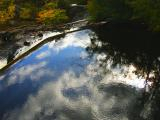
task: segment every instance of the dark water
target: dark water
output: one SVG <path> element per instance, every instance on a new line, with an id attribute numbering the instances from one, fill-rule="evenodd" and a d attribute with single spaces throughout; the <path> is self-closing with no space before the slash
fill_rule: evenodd
<path id="1" fill-rule="evenodd" d="M 98 40 L 98 32 L 96 33 L 89 29 L 69 34 L 57 41 L 50 42 L 44 45 L 40 48 L 10 67 L 4 74 L 0 76 L 0 119 L 5 120 L 130 120 L 139 120 L 137 113 L 140 108 L 138 100 L 141 95 L 141 92 L 144 87 L 145 76 L 139 76 L 133 71 L 136 71 L 136 67 L 131 63 L 124 64 L 120 63 L 115 64 L 114 59 L 110 53 L 117 52 L 114 50 L 106 52 L 107 51 L 106 47 L 112 49 L 110 45 L 102 40 Z"/>

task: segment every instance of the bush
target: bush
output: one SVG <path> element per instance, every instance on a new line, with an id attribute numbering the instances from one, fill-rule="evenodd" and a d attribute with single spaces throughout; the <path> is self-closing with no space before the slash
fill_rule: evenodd
<path id="1" fill-rule="evenodd" d="M 66 15 L 66 11 L 65 10 L 57 9 L 52 9 L 48 10 L 43 10 L 38 13 L 37 21 L 41 23 L 48 24 L 57 24 L 66 22 L 68 19 L 68 17 Z"/>
<path id="2" fill-rule="evenodd" d="M 130 7 L 129 7 L 127 2 L 125 1 L 127 0 L 90 0 L 88 3 L 88 10 L 91 16 L 91 19 L 95 21 L 96 20 L 105 20 L 109 18 L 113 19 L 114 20 L 125 20 L 129 18 L 130 18 L 130 17 L 132 13 L 132 11 Z"/>
<path id="3" fill-rule="evenodd" d="M 22 19 L 31 19 L 32 15 L 32 10 L 27 8 L 21 8 L 20 15 L 19 17 Z"/>
<path id="4" fill-rule="evenodd" d="M 56 9 L 58 7 L 58 3 L 56 2 L 48 2 L 50 3 L 46 3 L 44 6 L 44 9 Z"/>
<path id="5" fill-rule="evenodd" d="M 69 0 L 67 1 L 71 4 L 75 4 L 86 5 L 87 4 L 87 0 Z"/>
<path id="6" fill-rule="evenodd" d="M 12 0 L 0 0 L 0 10 L 6 10 L 10 4 L 10 3 L 14 3 L 13 2 Z"/>
<path id="7" fill-rule="evenodd" d="M 35 15 L 36 9 L 35 5 L 31 3 L 23 3 L 23 4 L 20 9 L 19 14 L 19 18 L 21 19 L 28 20 L 33 19 Z"/>
<path id="8" fill-rule="evenodd" d="M 136 20 L 138 20 L 136 19 L 141 20 L 150 25 L 150 28 L 156 31 L 160 31 L 160 1 L 146 0 L 135 0 L 131 2 L 130 1 L 130 5 L 132 8 L 134 13 L 132 19 Z"/>
<path id="9" fill-rule="evenodd" d="M 15 4 L 13 4 L 12 1 L 6 10 L 1 10 L 0 13 L 0 24 L 3 24 L 14 18 L 15 14 Z"/>
<path id="10" fill-rule="evenodd" d="M 69 7 L 69 3 L 70 4 L 68 0 L 58 0 L 57 2 L 58 8 L 63 9 L 69 10 L 68 9 Z"/>
<path id="11" fill-rule="evenodd" d="M 109 19 L 111 20 L 122 21 L 122 22 L 128 20 L 135 20 L 142 21 L 149 25 L 151 29 L 156 31 L 160 31 L 160 1 L 158 0 L 90 0 L 88 3 L 88 10 L 91 16 L 91 20 L 97 21 Z"/>

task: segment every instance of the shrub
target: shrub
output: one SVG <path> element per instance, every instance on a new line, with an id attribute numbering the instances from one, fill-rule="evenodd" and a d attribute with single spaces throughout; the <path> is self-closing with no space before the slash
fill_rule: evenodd
<path id="1" fill-rule="evenodd" d="M 160 1 L 158 0 L 90 0 L 88 3 L 88 10 L 91 16 L 91 20 L 97 21 L 109 19 L 118 21 L 135 20 L 142 21 L 149 25 L 151 29 L 156 31 L 160 31 Z"/>
<path id="2" fill-rule="evenodd" d="M 31 9 L 25 8 L 21 8 L 20 15 L 19 17 L 22 19 L 30 19 L 32 17 L 31 13 L 32 13 Z"/>
<path id="3" fill-rule="evenodd" d="M 20 19 L 29 20 L 33 18 L 34 18 L 36 13 L 34 12 L 36 12 L 36 8 L 34 4 L 32 3 L 24 3 L 20 6 L 19 17 Z"/>
<path id="4" fill-rule="evenodd" d="M 54 24 L 63 23 L 67 21 L 68 19 L 68 17 L 66 15 L 66 11 L 65 10 L 57 9 L 51 9 L 49 10 L 43 10 L 39 12 L 37 16 L 38 16 L 37 19 L 38 22 L 46 24 Z"/>
<path id="5" fill-rule="evenodd" d="M 0 13 L 0 24 L 3 24 L 9 21 L 9 20 L 14 18 L 15 14 L 15 4 L 11 3 L 10 4 L 6 10 L 1 10 Z"/>
<path id="6" fill-rule="evenodd" d="M 125 20 L 129 18 L 130 18 L 132 11 L 128 5 L 126 1 L 127 0 L 90 0 L 88 3 L 88 10 L 91 16 L 91 19 L 94 20 L 104 20 L 110 18 L 114 20 Z"/>
<path id="7" fill-rule="evenodd" d="M 48 2 L 50 3 L 46 3 L 44 6 L 44 9 L 56 9 L 58 6 L 57 2 Z"/>
<path id="8" fill-rule="evenodd" d="M 133 15 L 132 19 L 136 19 L 141 20 L 148 24 L 149 24 L 150 28 L 156 31 L 160 31 L 160 1 L 146 0 L 132 0 L 134 1 L 130 2 L 130 5 L 133 9 L 134 14 Z"/>

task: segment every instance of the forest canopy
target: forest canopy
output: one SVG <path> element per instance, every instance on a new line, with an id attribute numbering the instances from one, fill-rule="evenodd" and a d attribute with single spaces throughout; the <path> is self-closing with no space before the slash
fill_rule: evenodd
<path id="1" fill-rule="evenodd" d="M 160 8 L 160 1 L 158 0 L 89 0 L 88 5 L 88 10 L 91 16 L 91 20 L 95 21 L 106 20 L 122 21 L 131 20 L 140 21 L 145 23 L 149 25 L 151 29 L 155 30 L 156 31 L 160 31 Z"/>
<path id="2" fill-rule="evenodd" d="M 90 20 L 95 21 L 107 20 L 118 21 L 139 21 L 147 24 L 152 30 L 156 31 L 160 31 L 160 1 L 158 0 L 26 0 L 0 0 L 0 24 L 6 24 L 11 22 L 12 21 L 33 21 L 37 23 L 47 24 L 51 24 L 64 23 L 69 21 L 70 17 L 68 13 L 70 4 L 79 4 L 84 5 L 88 4 L 87 6 L 89 14 L 90 14 Z"/>
<path id="3" fill-rule="evenodd" d="M 86 4 L 86 0 L 26 0 L 28 1 L 24 0 L 0 0 L 0 24 L 6 24 L 12 21 L 34 21 L 38 23 L 47 24 L 54 24 L 67 22 L 69 18 L 68 13 L 69 5 L 72 4 Z"/>

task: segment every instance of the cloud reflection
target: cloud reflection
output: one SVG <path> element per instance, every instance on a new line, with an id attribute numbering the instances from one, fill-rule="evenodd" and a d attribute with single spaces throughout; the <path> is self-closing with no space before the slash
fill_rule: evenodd
<path id="1" fill-rule="evenodd" d="M 121 79 L 125 79 L 120 76 L 119 77 L 120 73 L 116 75 L 108 73 L 104 74 L 104 75 L 99 82 L 95 78 L 103 71 L 97 71 L 98 69 L 94 62 L 87 66 L 85 72 L 81 74 L 77 77 L 73 71 L 67 71 L 63 73 L 61 77 L 58 78 L 58 80 L 47 83 L 40 89 L 36 95 L 30 95 L 28 99 L 22 108 L 18 108 L 5 114 L 4 120 L 49 120 L 53 119 L 58 120 L 89 120 L 87 119 L 94 120 L 128 120 L 128 112 L 129 108 L 131 109 L 138 94 L 135 89 L 129 86 L 122 84 L 113 84 L 114 81 L 110 82 L 109 81 L 114 78 L 115 80 Z M 41 63 L 41 68 L 44 63 Z M 112 78 L 108 76 L 112 75 Z M 74 97 L 72 96 L 76 96 L 76 100 Z"/>
<path id="2" fill-rule="evenodd" d="M 50 56 L 50 52 L 49 51 L 46 51 L 42 52 L 35 57 L 38 59 L 43 59 Z"/>
<path id="3" fill-rule="evenodd" d="M 74 47 L 80 47 L 85 48 L 91 44 L 91 42 L 89 34 L 91 31 L 89 30 L 84 30 L 82 31 L 69 34 L 66 35 L 64 39 L 63 37 L 63 40 L 60 40 L 57 42 L 54 41 L 49 44 L 49 48 L 53 49 L 55 53 L 56 51 L 57 53 L 63 49 L 64 49 L 71 46 Z"/>
<path id="4" fill-rule="evenodd" d="M 56 80 L 44 82 L 42 87 L 37 89 L 37 93 L 29 95 L 23 106 L 10 111 L 4 115 L 3 120 L 69 120 L 129 120 L 129 115 L 130 109 L 134 109 L 133 105 L 139 95 L 139 93 L 133 87 L 143 88 L 143 82 L 143 78 L 139 78 L 132 72 L 136 69 L 132 65 L 128 66 L 120 66 L 112 67 L 112 59 L 105 62 L 102 61 L 106 59 L 107 55 L 103 53 L 101 54 L 95 54 L 92 60 L 91 58 L 87 64 L 84 64 L 89 55 L 84 48 L 91 44 L 91 42 L 88 29 L 83 31 L 69 34 L 62 40 L 50 42 L 45 46 L 49 47 L 49 50 L 40 52 L 40 54 L 36 55 L 36 60 L 39 60 L 38 64 L 32 64 L 26 65 L 14 70 L 9 73 L 8 78 L 7 85 L 9 86 L 22 83 L 27 79 L 34 81 L 39 79 L 43 77 L 50 76 L 49 79 L 56 79 Z M 50 59 L 49 63 L 40 60 L 49 56 L 55 56 L 51 59 Z M 52 72 L 47 65 L 51 65 L 52 61 L 54 61 L 54 66 L 52 66 Z M 53 70 L 60 74 L 54 76 Z M 59 53 L 56 59 L 55 52 Z M 76 71 L 80 70 L 77 75 Z M 140 81 L 142 81 L 142 84 L 139 85 Z M 75 54 L 71 55 L 72 51 Z M 96 43 L 100 46 L 102 44 Z M 58 68 L 54 70 L 53 67 Z M 59 67 L 63 67 L 58 70 Z M 138 83 L 134 81 L 139 81 Z"/>
<path id="5" fill-rule="evenodd" d="M 35 64 L 31 64 L 24 66 L 20 67 L 19 69 L 15 69 L 9 74 L 9 78 L 8 79 L 7 85 L 10 86 L 14 84 L 21 83 L 23 83 L 27 78 L 31 80 L 38 80 L 45 75 L 51 75 L 49 76 L 53 75 L 53 72 L 47 69 L 45 69 L 45 67 L 47 64 L 47 62 L 42 62 Z"/>

